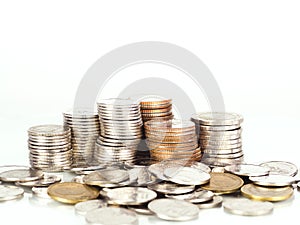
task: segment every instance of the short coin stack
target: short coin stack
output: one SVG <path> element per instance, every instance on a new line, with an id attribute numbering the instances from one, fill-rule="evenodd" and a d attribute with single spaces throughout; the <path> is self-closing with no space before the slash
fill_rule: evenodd
<path id="1" fill-rule="evenodd" d="M 179 159 L 189 161 L 199 161 L 201 158 L 201 151 L 198 145 L 196 132 L 194 123 L 189 121 L 179 120 L 174 120 L 163 121 L 165 120 L 152 120 L 145 123 L 144 127 L 147 140 L 147 144 L 150 150 L 151 158 L 155 161 L 162 161 L 170 159 L 175 160 Z"/>
<path id="2" fill-rule="evenodd" d="M 72 163 L 71 133 L 70 128 L 65 127 L 60 125 L 42 125 L 31 127 L 28 131 L 29 138 L 28 141 L 28 147 L 30 152 L 29 157 L 32 168 L 39 169 L 45 171 L 61 171 L 65 169 L 69 169 Z"/>
<path id="3" fill-rule="evenodd" d="M 98 112 L 100 121 L 101 129 L 100 135 L 96 143 L 95 157 L 98 161 L 103 162 L 116 162 L 131 161 L 135 159 L 136 154 L 138 145 L 142 137 L 142 129 L 143 123 L 141 117 L 140 109 L 140 105 L 131 100 L 127 99 L 107 99 L 105 100 L 101 100 L 98 104 Z"/>
<path id="4" fill-rule="evenodd" d="M 200 145 L 203 152 L 203 157 L 201 161 L 211 166 L 226 166 L 226 165 L 242 163 L 244 159 L 243 155 L 241 133 L 242 133 L 241 124 L 243 120 L 242 116 L 234 113 L 212 112 L 207 112 L 203 113 L 198 113 L 193 115 L 191 120 L 195 123 L 197 127 L 200 134 Z"/>
<path id="5" fill-rule="evenodd" d="M 155 98 L 147 98 L 140 102 L 141 113 L 142 117 L 144 123 L 152 119 L 162 119 L 168 120 L 173 118 L 172 109 L 172 100 L 170 99 L 158 100 Z"/>
<path id="6" fill-rule="evenodd" d="M 93 163 L 93 156 L 95 148 L 95 142 L 99 135 L 100 131 L 100 127 L 98 115 L 96 112 L 92 112 L 89 110 L 73 110 L 63 114 L 64 118 L 64 126 L 71 128 L 72 138 L 73 160 L 73 167 L 79 166 L 83 166 L 88 165 Z"/>

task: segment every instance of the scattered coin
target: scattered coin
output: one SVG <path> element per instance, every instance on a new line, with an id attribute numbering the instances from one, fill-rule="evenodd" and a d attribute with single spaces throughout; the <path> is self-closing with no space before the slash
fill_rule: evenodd
<path id="1" fill-rule="evenodd" d="M 239 176 L 263 176 L 269 174 L 270 169 L 262 166 L 249 164 L 240 164 L 236 165 L 225 166 L 225 171 L 235 174 Z"/>
<path id="2" fill-rule="evenodd" d="M 212 170 L 212 172 L 219 173 L 224 173 L 225 172 L 225 168 L 223 167 L 214 167 Z"/>
<path id="3" fill-rule="evenodd" d="M 34 196 L 41 198 L 47 199 L 51 199 L 51 198 L 48 194 L 48 187 L 32 187 L 32 192 Z"/>
<path id="4" fill-rule="evenodd" d="M 269 214 L 272 212 L 274 207 L 272 203 L 268 202 L 264 202 L 254 201 L 247 199 L 236 199 L 232 200 L 228 200 L 223 203 L 224 210 L 229 213 L 238 215 L 247 216 L 259 216 Z"/>
<path id="5" fill-rule="evenodd" d="M 29 169 L 29 168 L 28 166 L 16 165 L 3 165 L 5 166 L 0 166 L 0 173 L 13 170 L 24 169 Z"/>
<path id="6" fill-rule="evenodd" d="M 0 175 L 0 180 L 7 182 L 24 182 L 37 180 L 43 177 L 43 172 L 39 170 L 27 169 L 18 169 L 14 170 L 11 170 L 3 172 Z"/>
<path id="7" fill-rule="evenodd" d="M 0 185 L 0 202 L 12 200 L 17 199 L 23 197 L 24 193 L 24 190 L 21 188 L 13 186 L 7 185 Z"/>
<path id="8" fill-rule="evenodd" d="M 149 210 L 147 206 L 143 205 L 139 205 L 137 206 L 128 206 L 127 208 L 137 213 L 137 214 L 146 215 L 154 215 L 154 213 Z"/>
<path id="9" fill-rule="evenodd" d="M 203 190 L 200 188 L 189 194 L 178 195 L 174 195 L 166 194 L 165 197 L 173 199 L 184 200 L 193 203 L 198 204 L 196 203 L 201 203 L 206 202 L 212 200 L 214 196 L 213 192 L 205 190 Z"/>
<path id="10" fill-rule="evenodd" d="M 85 216 L 86 221 L 88 224 L 109 225 L 138 225 L 138 218 L 135 212 L 132 211 L 127 209 L 122 208 L 110 207 L 106 207 L 104 208 L 96 209 L 88 212 Z"/>
<path id="11" fill-rule="evenodd" d="M 107 206 L 107 203 L 102 200 L 98 199 L 94 200 L 90 200 L 82 202 L 77 203 L 75 206 L 75 212 L 80 215 L 86 215 L 86 213 L 92 210 L 105 207 Z"/>
<path id="12" fill-rule="evenodd" d="M 15 184 L 20 186 L 29 187 L 45 187 L 50 186 L 50 185 L 61 181 L 61 178 L 57 176 L 53 175 L 44 175 L 44 177 L 38 180 L 23 182 L 16 182 Z"/>
<path id="13" fill-rule="evenodd" d="M 297 166 L 289 162 L 281 161 L 268 161 L 270 162 L 265 162 L 259 165 L 266 167 L 270 169 L 270 174 L 286 175 L 290 176 L 294 176 L 297 174 L 298 170 Z"/>
<path id="14" fill-rule="evenodd" d="M 213 196 L 213 199 L 209 201 L 200 203 L 199 204 L 195 204 L 197 205 L 199 209 L 207 209 L 219 207 L 222 205 L 223 199 L 221 196 Z"/>
<path id="15" fill-rule="evenodd" d="M 248 185 L 244 185 L 241 189 L 241 192 L 245 197 L 256 200 L 265 201 L 269 201 L 274 202 L 281 201 L 285 200 L 289 198 L 293 195 L 293 188 L 289 186 L 285 187 L 275 187 L 277 188 L 271 187 L 273 188 L 259 186 L 252 184 L 246 184 Z"/>
<path id="16" fill-rule="evenodd" d="M 183 194 L 188 193 L 194 191 L 195 187 L 194 185 L 182 185 L 171 183 L 167 183 L 163 182 L 161 183 L 157 183 L 149 185 L 148 184 L 148 188 L 157 192 L 165 194 Z"/>
<path id="17" fill-rule="evenodd" d="M 197 206 L 191 203 L 182 200 L 172 199 L 156 199 L 158 200 L 154 200 L 148 204 L 148 208 L 153 212 L 161 219 L 171 221 L 187 221 L 192 220 L 198 218 L 199 212 L 199 210 Z"/>
<path id="18" fill-rule="evenodd" d="M 95 199 L 99 196 L 99 192 L 97 189 L 83 184 L 70 182 L 63 182 L 65 183 L 60 183 L 52 184 L 48 189 L 48 193 L 50 197 L 57 201 L 64 203 L 71 204 L 75 204 L 79 202 Z"/>
<path id="19" fill-rule="evenodd" d="M 289 186 L 295 183 L 295 179 L 292 177 L 288 175 L 269 175 L 271 174 L 264 176 L 253 177 L 249 177 L 250 181 L 258 185 L 265 186 L 276 187 Z"/>

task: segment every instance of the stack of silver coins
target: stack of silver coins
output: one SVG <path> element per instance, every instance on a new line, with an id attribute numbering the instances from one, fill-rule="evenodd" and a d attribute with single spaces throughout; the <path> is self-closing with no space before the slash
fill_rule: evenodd
<path id="1" fill-rule="evenodd" d="M 235 113 L 211 112 L 206 112 L 202 113 L 197 113 L 193 115 L 191 120 L 195 123 L 198 129 L 199 136 L 200 140 L 200 145 L 203 152 L 203 157 L 201 161 L 211 166 L 226 166 L 226 165 L 242 163 L 244 160 L 244 154 L 242 148 L 242 140 L 241 136 L 242 132 L 241 124 L 243 120 L 242 116 Z"/>
<path id="2" fill-rule="evenodd" d="M 138 145 L 140 143 L 142 136 L 142 128 L 143 124 L 141 116 L 139 104 L 131 100 L 127 99 L 107 99 L 101 100 L 98 104 L 98 111 L 100 122 L 101 129 L 99 137 L 96 143 L 95 158 L 97 158 L 99 162 L 116 162 L 131 161 L 135 159 Z"/>
<path id="3" fill-rule="evenodd" d="M 67 112 L 63 113 L 64 119 L 64 126 L 71 128 L 72 138 L 73 160 L 73 167 L 78 167 L 85 166 L 93 164 L 93 159 L 95 147 L 95 144 L 100 132 L 100 127 L 98 115 L 97 113 L 87 109 L 77 109 Z"/>
<path id="4" fill-rule="evenodd" d="M 146 136 L 146 141 L 150 151 L 151 158 L 155 161 L 174 160 L 199 161 L 201 158 L 201 151 L 199 147 L 195 128 L 195 124 L 190 121 L 178 120 L 175 119 L 166 121 L 162 120 L 151 120 L 145 123 L 144 127 Z"/>
<path id="5" fill-rule="evenodd" d="M 37 169 L 45 171 L 62 171 L 66 169 L 70 169 L 72 162 L 71 132 L 69 128 L 59 125 L 41 125 L 32 127 L 28 131 L 29 138 L 28 141 L 28 146 L 30 153 L 29 155 L 31 167 Z"/>

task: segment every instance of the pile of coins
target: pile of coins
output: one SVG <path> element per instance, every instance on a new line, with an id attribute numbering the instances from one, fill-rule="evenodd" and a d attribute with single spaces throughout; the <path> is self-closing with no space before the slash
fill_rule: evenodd
<path id="1" fill-rule="evenodd" d="M 144 123 L 152 119 L 157 119 L 168 120 L 173 118 L 172 109 L 172 100 L 170 99 L 160 100 L 148 98 L 149 99 L 144 99 L 144 100 L 140 102 L 140 106 L 142 118 Z"/>
<path id="2" fill-rule="evenodd" d="M 142 128 L 143 124 L 140 111 L 140 105 L 131 100 L 127 99 L 108 99 L 102 100 L 98 103 L 98 111 L 100 122 L 101 129 L 99 137 L 96 143 L 95 158 L 100 162 L 114 162 L 131 161 L 135 159 L 138 144 L 140 143 L 142 136 Z"/>
<path id="3" fill-rule="evenodd" d="M 153 120 L 149 121 L 144 124 L 145 132 L 147 140 L 147 144 L 150 150 L 151 158 L 155 161 L 171 160 L 170 159 L 176 160 L 180 159 L 188 161 L 199 161 L 202 155 L 200 149 L 198 145 L 197 137 L 195 128 L 195 124 L 189 121 L 179 120 Z"/>
<path id="4" fill-rule="evenodd" d="M 90 112 L 89 110 L 75 110 L 63 113 L 64 119 L 64 125 L 71 129 L 72 136 L 73 162 L 73 167 L 89 165 L 93 163 L 93 159 L 96 139 L 98 138 L 100 131 L 100 126 L 99 121 L 98 114 L 94 112 Z"/>
<path id="5" fill-rule="evenodd" d="M 29 156 L 31 168 L 39 169 L 45 171 L 60 171 L 71 168 L 72 162 L 72 154 L 71 137 L 71 133 L 70 128 L 65 127 L 60 125 L 42 125 L 31 127 L 28 131 L 29 138 L 28 141 L 28 148 L 30 152 Z"/>
<path id="6" fill-rule="evenodd" d="M 242 116 L 232 113 L 206 112 L 208 113 L 198 113 L 193 115 L 191 119 L 196 125 L 199 135 L 200 140 L 200 144 L 203 154 L 202 162 L 212 166 L 222 166 L 241 163 L 244 161 L 244 154 L 242 148 L 242 140 L 241 135 L 242 131 L 241 124 L 243 120 Z"/>

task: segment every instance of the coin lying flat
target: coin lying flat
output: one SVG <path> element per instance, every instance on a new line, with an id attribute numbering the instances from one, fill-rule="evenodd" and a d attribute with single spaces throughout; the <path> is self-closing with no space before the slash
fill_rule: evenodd
<path id="1" fill-rule="evenodd" d="M 195 186 L 193 185 L 180 185 L 172 183 L 156 183 L 147 186 L 148 188 L 157 192 L 165 194 L 183 194 L 191 192 L 195 189 Z"/>
<path id="2" fill-rule="evenodd" d="M 86 222 L 90 224 L 107 225 L 138 225 L 138 218 L 135 212 L 132 211 L 127 209 L 122 208 L 110 207 L 106 207 L 104 208 L 96 209 L 88 212 L 85 216 Z"/>
<path id="3" fill-rule="evenodd" d="M 266 167 L 270 169 L 270 174 L 276 174 L 283 175 L 294 176 L 297 174 L 298 170 L 297 166 L 289 162 L 281 161 L 268 161 L 270 162 L 265 162 L 259 165 L 265 167 Z"/>
<path id="4" fill-rule="evenodd" d="M 197 204 L 198 203 L 206 202 L 212 200 L 214 196 L 213 192 L 205 190 L 199 189 L 197 189 L 197 190 L 193 192 L 188 194 L 178 195 L 171 195 L 169 194 L 165 195 L 165 197 L 173 199 L 185 200 L 186 201 Z"/>
<path id="5" fill-rule="evenodd" d="M 31 181 L 37 180 L 43 177 L 43 175 L 44 175 L 42 171 L 30 169 L 15 169 L 17 170 L 13 170 L 2 172 L 0 175 L 0 180 L 7 182 L 18 182 L 18 181 L 22 182 Z"/>
<path id="6" fill-rule="evenodd" d="M 265 186 L 276 187 L 289 186 L 295 183 L 295 179 L 293 177 L 286 175 L 266 175 L 268 176 L 250 177 L 249 180 L 258 185 Z"/>
<path id="7" fill-rule="evenodd" d="M 199 210 L 197 206 L 191 203 L 182 200 L 172 199 L 158 199 L 153 201 L 148 204 L 148 208 L 153 212 L 161 219 L 171 221 L 185 221 L 192 220 L 198 218 L 199 212 Z"/>
<path id="8" fill-rule="evenodd" d="M 77 203 L 75 206 L 75 212 L 78 214 L 82 215 L 86 215 L 86 213 L 92 210 L 105 207 L 107 206 L 107 203 L 102 200 L 98 199 L 94 200 L 91 200 Z"/>
<path id="9" fill-rule="evenodd" d="M 45 187 L 50 186 L 50 185 L 61 181 L 61 178 L 57 176 L 53 175 L 49 175 L 45 176 L 41 179 L 32 181 L 22 182 L 16 182 L 15 184 L 20 186 L 29 187 Z"/>
<path id="10" fill-rule="evenodd" d="M 32 187 L 32 194 L 37 197 L 46 199 L 50 199 L 52 198 L 48 195 L 47 191 L 48 193 L 48 187 Z"/>
<path id="11" fill-rule="evenodd" d="M 60 183 L 52 184 L 48 189 L 48 193 L 50 197 L 57 201 L 64 203 L 71 204 L 75 204 L 79 202 L 95 199 L 98 197 L 99 193 L 98 189 L 83 184 L 70 182 L 63 182 L 65 183 Z"/>
<path id="12" fill-rule="evenodd" d="M 108 197 L 110 203 L 120 205 L 140 205 L 149 202 L 157 197 L 157 193 L 147 188 L 133 187 L 121 187 L 123 188 L 119 188 L 111 189 L 111 190 L 107 192 L 107 199 Z"/>
<path id="13" fill-rule="evenodd" d="M 239 176 L 261 176 L 269 174 L 270 169 L 262 166 L 249 164 L 240 164 L 236 165 L 225 166 L 225 171 L 235 174 Z"/>
<path id="14" fill-rule="evenodd" d="M 192 116 L 192 120 L 197 123 L 205 125 L 220 125 L 218 126 L 228 125 L 230 126 L 235 124 L 239 124 L 243 122 L 243 120 L 242 116 L 235 113 L 215 112 L 205 112 L 201 113 L 197 113 L 193 115 Z"/>
<path id="15" fill-rule="evenodd" d="M 259 216 L 269 214 L 273 211 L 273 204 L 269 202 L 266 202 L 252 201 L 248 199 L 235 199 L 233 200 L 228 200 L 223 203 L 224 210 L 229 213 L 238 215 L 247 216 Z"/>
<path id="16" fill-rule="evenodd" d="M 243 185 L 244 184 L 243 180 L 239 177 L 235 175 L 228 173 L 217 173 L 214 172 L 210 173 L 211 177 L 210 182 L 207 184 L 202 186 L 202 189 L 207 190 L 209 190 L 217 193 L 226 194 L 233 193 L 240 189 Z"/>
<path id="17" fill-rule="evenodd" d="M 225 168 L 223 167 L 214 167 L 212 170 L 212 172 L 220 173 L 224 173 L 225 172 Z"/>
<path id="18" fill-rule="evenodd" d="M 287 187 L 283 187 L 271 188 L 259 186 L 252 184 L 246 184 L 248 185 L 244 185 L 241 189 L 241 192 L 245 197 L 256 200 L 265 201 L 269 201 L 274 202 L 281 201 L 285 200 L 289 198 L 293 195 L 293 188 L 289 186 Z"/>
<path id="19" fill-rule="evenodd" d="M 17 199 L 23 197 L 24 193 L 24 190 L 21 188 L 13 186 L 7 185 L 0 185 L 0 202 L 3 201 L 5 201 Z"/>
<path id="20" fill-rule="evenodd" d="M 139 205 L 137 206 L 128 206 L 127 208 L 137 213 L 137 214 L 146 215 L 154 215 L 154 213 L 148 209 L 148 207 L 144 205 Z"/>
<path id="21" fill-rule="evenodd" d="M 20 169 L 29 169 L 29 168 L 28 166 L 14 165 L 3 165 L 5 166 L 0 166 L 0 173 L 13 170 Z"/>
<path id="22" fill-rule="evenodd" d="M 212 208 L 219 207 L 222 205 L 223 199 L 221 196 L 214 196 L 212 200 L 198 204 L 195 205 L 197 205 L 199 209 L 208 209 Z"/>

